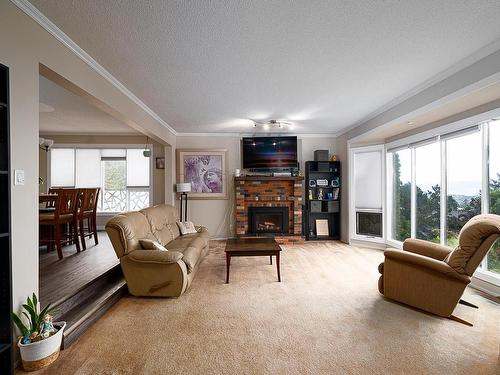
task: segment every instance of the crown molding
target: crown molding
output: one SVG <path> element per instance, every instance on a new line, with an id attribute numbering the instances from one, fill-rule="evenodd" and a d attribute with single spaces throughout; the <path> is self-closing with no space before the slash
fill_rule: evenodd
<path id="1" fill-rule="evenodd" d="M 11 0 L 12 3 L 41 26 L 54 37 L 90 67 L 136 104 L 158 122 L 176 136 L 178 132 L 168 124 L 141 100 L 136 96 L 122 83 L 80 47 L 67 35 L 60 29 L 33 5 L 28 0 Z"/>
<path id="2" fill-rule="evenodd" d="M 480 60 L 500 50 L 500 38 L 483 47 L 444 70 L 425 81 L 419 85 L 392 100 L 366 116 L 362 119 L 349 126 L 343 130 L 338 132 L 338 136 L 344 135 L 356 128 L 373 119 L 383 113 L 393 108 L 423 91 L 444 80 L 479 61 Z"/>

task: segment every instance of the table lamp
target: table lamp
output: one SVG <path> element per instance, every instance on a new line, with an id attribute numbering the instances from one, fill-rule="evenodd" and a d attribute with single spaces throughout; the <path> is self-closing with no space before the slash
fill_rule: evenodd
<path id="1" fill-rule="evenodd" d="M 177 193 L 181 193 L 180 196 L 180 221 L 182 222 L 187 220 L 187 199 L 188 201 L 187 193 L 192 191 L 191 190 L 191 183 L 177 183 L 176 185 L 176 189 Z"/>

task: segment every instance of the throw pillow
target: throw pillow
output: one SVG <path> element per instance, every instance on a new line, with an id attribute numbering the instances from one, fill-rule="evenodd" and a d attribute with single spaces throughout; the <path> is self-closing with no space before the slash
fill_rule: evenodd
<path id="1" fill-rule="evenodd" d="M 185 235 L 190 234 L 197 233 L 197 231 L 192 221 L 185 221 L 183 222 L 177 222 L 177 224 L 181 233 L 181 235 Z"/>
<path id="2" fill-rule="evenodd" d="M 148 239 L 140 239 L 139 241 L 142 248 L 146 250 L 151 250 L 168 251 L 166 248 L 159 243 L 155 241 Z"/>

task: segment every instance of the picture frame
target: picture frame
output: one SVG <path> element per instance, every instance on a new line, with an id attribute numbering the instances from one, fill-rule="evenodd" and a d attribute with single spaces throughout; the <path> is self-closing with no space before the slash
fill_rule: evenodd
<path id="1" fill-rule="evenodd" d="M 191 183 L 192 192 L 188 193 L 190 199 L 228 199 L 227 177 L 226 164 L 226 149 L 178 149 L 176 153 L 177 161 L 177 183 Z"/>
<path id="2" fill-rule="evenodd" d="M 156 157 L 155 161 L 156 167 L 156 169 L 165 169 L 165 158 L 163 157 Z"/>
<path id="3" fill-rule="evenodd" d="M 319 237 L 329 237 L 329 224 L 328 219 L 316 219 L 315 224 L 316 222 L 316 236 Z"/>

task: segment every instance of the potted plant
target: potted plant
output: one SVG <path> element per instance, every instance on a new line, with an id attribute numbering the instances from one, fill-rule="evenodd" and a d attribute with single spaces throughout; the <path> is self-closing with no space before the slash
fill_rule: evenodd
<path id="1" fill-rule="evenodd" d="M 61 345 L 63 331 L 67 322 L 58 322 L 52 323 L 52 315 L 56 311 L 50 308 L 50 303 L 39 312 L 37 296 L 33 293 L 32 298 L 28 297 L 26 302 L 23 306 L 22 314 L 28 322 L 26 326 L 18 314 L 12 313 L 13 320 L 22 335 L 19 339 L 18 344 L 24 369 L 27 371 L 32 371 L 40 369 L 54 362 L 58 357 Z"/>

